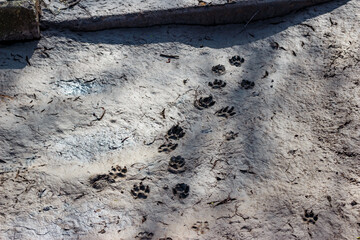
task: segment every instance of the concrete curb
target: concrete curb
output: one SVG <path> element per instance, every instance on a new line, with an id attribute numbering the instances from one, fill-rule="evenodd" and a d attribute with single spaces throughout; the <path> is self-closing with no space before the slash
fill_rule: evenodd
<path id="1" fill-rule="evenodd" d="M 36 39 L 40 38 L 39 19 L 39 0 L 19 0 L 15 1 L 0 1 L 0 41 L 27 40 Z"/>
<path id="2" fill-rule="evenodd" d="M 213 25 L 237 23 L 243 23 L 252 20 L 259 20 L 286 15 L 291 12 L 297 10 L 314 5 L 332 1 L 330 0 L 246 0 L 237 2 L 219 5 L 214 5 L 198 7 L 189 7 L 163 10 L 147 11 L 137 13 L 103 16 L 92 18 L 87 18 L 58 22 L 43 21 L 41 25 L 45 28 L 64 28 L 76 31 L 95 31 L 116 28 L 146 27 L 158 25 L 175 24 L 198 25 Z"/>

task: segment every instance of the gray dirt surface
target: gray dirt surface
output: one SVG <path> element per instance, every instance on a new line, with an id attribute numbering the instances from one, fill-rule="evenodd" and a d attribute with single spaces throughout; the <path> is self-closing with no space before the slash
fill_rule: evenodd
<path id="1" fill-rule="evenodd" d="M 360 0 L 334 2 L 309 8 L 285 17 L 250 23 L 244 30 L 244 25 L 230 25 L 209 27 L 195 26 L 163 26 L 140 29 L 122 29 L 85 33 L 51 30 L 44 31 L 40 41 L 0 45 L 0 239 L 159 239 L 168 237 L 174 239 L 353 239 L 360 237 L 360 111 L 360 31 Z M 168 171 L 170 157 L 179 155 L 185 159 L 185 171 L 176 174 Z M 171 127 L 178 124 L 186 134 L 176 141 L 165 135 Z M 195 101 L 211 95 L 216 104 L 200 110 L 193 105 Z M 171 190 L 180 182 L 189 185 L 188 197 L 181 198 Z M 171 153 L 159 152 L 158 148 L 169 141 L 179 144 Z M 221 117 L 218 111 L 227 106 L 234 106 L 235 116 Z M 132 192 L 141 182 L 150 188 L 136 198 Z M 245 58 L 241 66 L 230 65 L 229 59 L 236 55 Z M 208 85 L 217 78 L 227 83 L 225 87 L 214 89 Z M 225 66 L 225 74 L 215 75 L 211 69 L 220 64 Z M 115 177 L 119 171 L 111 166 L 127 166 L 127 172 Z M 175 55 L 179 58 L 163 57 L 159 54 Z"/>

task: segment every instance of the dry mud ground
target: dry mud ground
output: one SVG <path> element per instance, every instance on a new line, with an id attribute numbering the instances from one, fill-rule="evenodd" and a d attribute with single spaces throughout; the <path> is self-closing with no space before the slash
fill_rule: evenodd
<path id="1" fill-rule="evenodd" d="M 41 41 L 1 45 L 0 54 L 0 239 L 350 239 L 360 238 L 360 134 L 359 89 L 360 0 L 334 2 L 310 8 L 285 17 L 243 25 L 231 25 L 211 27 L 183 26 L 167 26 L 142 29 L 125 29 L 88 33 L 45 30 Z M 186 162 L 177 172 L 169 170 L 169 162 L 172 156 L 182 156 Z M 160 145 L 171 142 L 178 146 L 168 153 L 159 151 Z M 245 59 L 239 67 L 230 64 L 229 59 L 237 54 Z M 217 76 L 211 69 L 218 64 L 225 65 L 226 73 Z M 214 89 L 209 86 L 217 78 L 227 83 L 223 88 Z M 224 117 L 218 111 L 228 105 L 235 109 Z M 167 135 L 168 130 L 177 124 L 184 130 Z M 179 183 L 187 184 L 189 191 L 181 192 L 181 188 L 173 189 Z M 215 103 L 206 105 L 203 100 L 211 94 Z M 179 59 L 169 59 L 159 54 L 178 55 Z"/>

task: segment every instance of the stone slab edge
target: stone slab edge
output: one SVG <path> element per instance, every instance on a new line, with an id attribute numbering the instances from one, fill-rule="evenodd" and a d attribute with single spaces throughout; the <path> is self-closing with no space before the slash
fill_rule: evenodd
<path id="1" fill-rule="evenodd" d="M 285 15 L 293 11 L 314 5 L 332 1 L 330 0 L 246 0 L 233 3 L 218 5 L 201 6 L 161 10 L 147 11 L 135 13 L 84 18 L 59 22 L 42 22 L 41 25 L 45 28 L 53 27 L 58 28 L 64 28 L 76 31 L 95 31 L 116 28 L 145 27 L 160 25 L 174 24 L 197 25 L 214 25 L 238 23 L 244 23 L 250 20 L 261 20 Z"/>
<path id="2" fill-rule="evenodd" d="M 0 41 L 28 40 L 36 39 L 40 38 L 39 19 L 39 0 L 28 0 L 2 1 L 0 0 Z"/>

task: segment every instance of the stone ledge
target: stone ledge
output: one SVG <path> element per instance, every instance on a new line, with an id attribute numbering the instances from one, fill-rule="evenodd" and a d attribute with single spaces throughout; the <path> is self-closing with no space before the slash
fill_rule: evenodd
<path id="1" fill-rule="evenodd" d="M 28 40 L 40 38 L 39 19 L 39 15 L 40 9 L 39 4 L 39 0 L 17 0 L 13 1 L 5 0 L 0 0 L 0 41 Z"/>
<path id="2" fill-rule="evenodd" d="M 282 16 L 294 11 L 307 7 L 331 1 L 332 0 L 235 0 L 231 3 L 203 6 L 188 7 L 165 9 L 153 10 L 129 13 L 121 14 L 99 15 L 95 15 L 91 17 L 80 17 L 76 14 L 68 14 L 66 18 L 61 20 L 47 19 L 42 19 L 42 26 L 45 28 L 64 28 L 76 31 L 95 31 L 116 28 L 146 27 L 158 25 L 175 24 L 198 25 L 215 25 L 224 24 L 245 23 L 250 20 L 261 20 L 269 18 Z"/>

